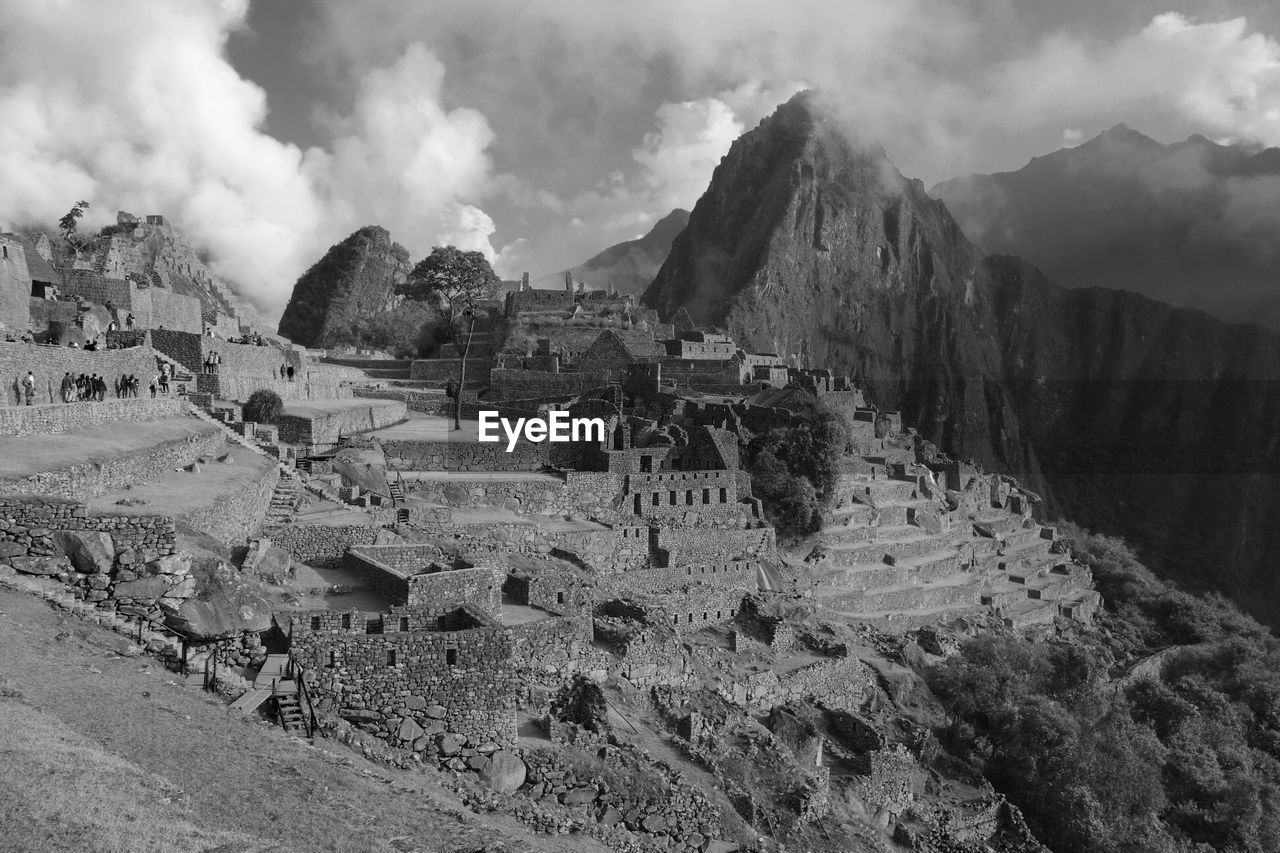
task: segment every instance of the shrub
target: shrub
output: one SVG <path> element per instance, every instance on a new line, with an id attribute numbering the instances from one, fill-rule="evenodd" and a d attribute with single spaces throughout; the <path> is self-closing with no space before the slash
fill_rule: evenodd
<path id="1" fill-rule="evenodd" d="M 243 407 L 243 416 L 246 421 L 268 424 L 275 423 L 283 413 L 283 401 L 279 394 L 274 391 L 263 389 L 259 389 L 251 394 L 248 400 Z"/>

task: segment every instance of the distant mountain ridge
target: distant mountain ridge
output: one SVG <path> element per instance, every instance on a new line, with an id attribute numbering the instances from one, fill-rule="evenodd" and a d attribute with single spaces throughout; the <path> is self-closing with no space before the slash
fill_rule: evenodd
<path id="1" fill-rule="evenodd" d="M 1014 474 L 1046 496 L 1049 511 L 1094 529 L 1126 535 L 1175 579 L 1224 590 L 1257 615 L 1280 625 L 1280 579 L 1271 567 L 1280 542 L 1280 445 L 1273 426 L 1280 416 L 1280 337 L 1257 326 L 1237 326 L 1124 291 L 1057 286 L 1031 264 L 1010 256 L 986 256 L 968 240 L 944 203 L 928 196 L 921 181 L 903 179 L 879 148 L 858 144 L 814 95 L 802 93 L 732 145 L 642 301 L 668 318 L 683 306 L 697 323 L 722 325 L 746 348 L 777 353 L 850 375 L 870 388 L 881 409 L 895 410 L 943 449 Z"/>
<path id="2" fill-rule="evenodd" d="M 675 209 L 657 222 L 649 232 L 642 237 L 611 246 L 579 265 L 552 275 L 539 277 L 532 282 L 533 286 L 543 288 L 558 288 L 563 286 L 565 272 L 597 289 L 607 289 L 611 283 L 619 292 L 640 295 L 650 283 L 670 251 L 671 244 L 688 222 L 689 213 L 681 209 Z"/>
<path id="3" fill-rule="evenodd" d="M 1280 329 L 1280 190 L 1280 149 L 1257 150 L 1218 144 L 1200 135 L 1166 146 L 1121 123 L 1079 146 L 1035 158 L 1019 170 L 988 175 L 977 174 L 940 183 L 929 192 L 946 203 L 967 235 L 987 252 L 1015 254 L 1032 261 L 1057 282 L 1072 287 L 1096 286 L 1130 290 L 1175 304 L 1196 307 L 1235 322 L 1261 322 Z"/>

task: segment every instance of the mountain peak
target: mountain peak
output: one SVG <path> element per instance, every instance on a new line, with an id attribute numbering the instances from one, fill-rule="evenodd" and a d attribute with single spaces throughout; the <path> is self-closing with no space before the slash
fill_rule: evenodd
<path id="1" fill-rule="evenodd" d="M 1163 147 L 1159 142 L 1134 129 L 1125 122 L 1120 122 L 1100 134 L 1080 147 L 1084 147 L 1092 145 L 1107 145 L 1148 146 Z"/>

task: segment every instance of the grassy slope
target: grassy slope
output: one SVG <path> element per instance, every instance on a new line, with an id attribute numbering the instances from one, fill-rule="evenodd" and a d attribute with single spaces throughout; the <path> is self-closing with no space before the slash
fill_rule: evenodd
<path id="1" fill-rule="evenodd" d="M 391 771 L 363 760 L 330 741 L 317 741 L 318 748 L 286 737 L 274 726 L 228 711 L 219 701 L 175 677 L 148 658 L 122 658 L 112 652 L 120 637 L 60 614 L 40 600 L 0 588 L 0 851 L 220 851 L 502 851 L 602 850 L 588 838 L 533 838 L 518 823 L 496 816 L 478 817 L 462 809 L 457 799 L 421 774 Z"/>

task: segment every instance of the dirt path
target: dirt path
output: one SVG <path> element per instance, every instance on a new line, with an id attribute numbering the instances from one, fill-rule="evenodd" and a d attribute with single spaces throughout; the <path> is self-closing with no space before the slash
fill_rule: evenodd
<path id="1" fill-rule="evenodd" d="M 118 636 L 54 610 L 40 599 L 0 588 L 0 774 L 0 851 L 117 851 L 135 853 L 146 851 L 400 851 L 598 851 L 604 849 L 585 838 L 537 838 L 512 819 L 468 813 L 451 793 L 431 783 L 428 775 L 388 770 L 357 757 L 333 741 L 317 740 L 317 747 L 286 737 L 274 725 L 228 711 L 221 702 L 163 669 L 153 658 L 117 656 Z"/>

